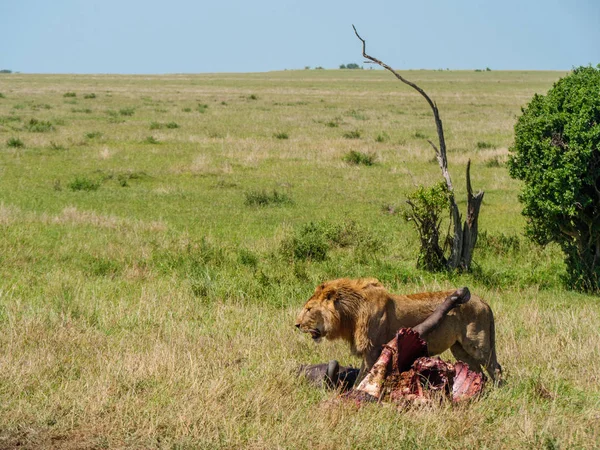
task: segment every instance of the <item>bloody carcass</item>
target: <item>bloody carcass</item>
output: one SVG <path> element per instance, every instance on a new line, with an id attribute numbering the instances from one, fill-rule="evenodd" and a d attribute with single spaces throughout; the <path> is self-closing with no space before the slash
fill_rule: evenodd
<path id="1" fill-rule="evenodd" d="M 424 337 L 438 326 L 448 312 L 459 305 L 467 302 L 470 298 L 469 290 L 465 287 L 454 292 L 423 322 L 413 328 L 404 328 L 398 331 L 397 335 L 384 346 L 380 356 L 372 368 L 356 386 L 359 369 L 340 366 L 337 361 L 301 367 L 300 371 L 313 383 L 343 390 L 342 398 L 358 402 L 369 401 L 388 401 L 400 404 L 426 403 L 437 399 L 448 398 L 454 402 L 458 402 L 473 398 L 482 391 L 485 380 L 483 374 L 471 371 L 465 363 L 459 361 L 454 364 L 442 360 L 438 357 L 429 357 Z"/>

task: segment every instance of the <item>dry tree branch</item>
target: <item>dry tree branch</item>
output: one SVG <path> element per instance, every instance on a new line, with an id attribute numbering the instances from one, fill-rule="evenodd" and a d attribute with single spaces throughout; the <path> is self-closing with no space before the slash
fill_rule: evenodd
<path id="1" fill-rule="evenodd" d="M 366 42 L 357 32 L 356 27 L 352 25 L 355 34 L 362 43 L 362 55 L 370 62 L 377 64 L 390 72 L 398 79 L 414 89 L 425 98 L 433 112 L 439 143 L 439 149 L 431 140 L 427 140 L 434 150 L 449 192 L 450 207 L 454 233 L 451 255 L 448 259 L 448 267 L 454 269 L 459 267 L 468 270 L 471 262 L 472 254 L 477 238 L 477 222 L 479 211 L 483 197 L 482 190 L 473 196 L 470 177 L 470 159 L 467 168 L 467 188 L 468 194 L 467 219 L 463 227 L 459 210 L 455 200 L 453 186 L 448 169 L 447 154 L 442 122 L 436 103 L 430 98 L 424 90 L 414 83 L 406 79 L 387 64 L 376 58 L 366 53 Z"/>

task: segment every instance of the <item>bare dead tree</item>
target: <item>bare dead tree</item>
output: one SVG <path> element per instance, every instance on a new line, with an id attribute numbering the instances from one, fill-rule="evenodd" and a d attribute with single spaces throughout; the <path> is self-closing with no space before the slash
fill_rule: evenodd
<path id="1" fill-rule="evenodd" d="M 416 90 L 426 100 L 433 112 L 438 138 L 439 148 L 431 140 L 427 140 L 433 148 L 449 192 L 450 210 L 452 224 L 454 232 L 451 253 L 447 260 L 447 268 L 452 269 L 470 270 L 473 251 L 477 241 L 478 229 L 478 217 L 484 194 L 483 190 L 473 194 L 470 176 L 470 159 L 468 162 L 466 172 L 467 196 L 467 218 L 463 225 L 459 210 L 455 200 L 453 187 L 448 167 L 446 145 L 444 135 L 443 126 L 436 103 L 432 101 L 425 91 L 414 83 L 404 78 L 390 66 L 378 59 L 366 54 L 366 42 L 358 33 L 354 25 L 352 26 L 357 37 L 362 43 L 362 53 L 367 63 L 374 63 L 389 71 L 399 80 Z"/>

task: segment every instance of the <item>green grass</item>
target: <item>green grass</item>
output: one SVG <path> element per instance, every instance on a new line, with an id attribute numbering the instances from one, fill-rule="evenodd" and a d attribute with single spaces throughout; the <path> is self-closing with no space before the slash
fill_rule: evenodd
<path id="1" fill-rule="evenodd" d="M 598 448 L 600 348 L 600 306 L 597 297 L 570 292 L 560 284 L 564 267 L 558 247 L 538 248 L 523 237 L 524 221 L 518 201 L 519 184 L 510 178 L 504 165 L 516 115 L 535 92 L 546 93 L 562 72 L 409 71 L 402 74 L 423 87 L 438 105 L 446 133 L 450 171 L 464 218 L 466 163 L 471 158 L 473 188 L 486 190 L 479 223 L 481 233 L 473 274 L 431 274 L 415 269 L 419 236 L 395 211 L 417 184 L 433 185 L 442 178 L 427 138 L 436 136 L 427 102 L 384 71 L 301 70 L 251 74 L 136 76 L 10 75 L 1 87 L 11 100 L 0 102 L 0 175 L 0 447 L 135 448 Z M 393 291 L 407 293 L 466 285 L 492 305 L 496 319 L 498 357 L 508 376 L 504 388 L 489 388 L 479 401 L 455 408 L 445 405 L 401 411 L 376 404 L 361 408 L 333 403 L 336 394 L 312 388 L 292 375 L 299 364 L 339 359 L 344 364 L 360 364 L 343 344 L 327 341 L 318 346 L 293 329 L 294 317 L 319 282 L 343 276 L 375 276 Z M 369 167 L 342 162 L 351 151 L 377 155 L 377 164 Z M 97 92 L 92 112 L 72 112 L 70 100 L 82 102 L 84 93 Z M 275 198 L 274 191 L 294 201 L 246 205 L 247 198 Z M 47 132 L 29 132 L 31 118 L 53 127 Z M 177 123 L 178 128 L 159 127 L 147 138 L 150 124 Z M 343 133 L 360 128 L 362 139 L 345 139 Z M 22 139 L 27 145 L 18 149 L 7 144 L 10 139 Z M 273 139 L 275 130 L 283 130 L 294 139 Z"/>

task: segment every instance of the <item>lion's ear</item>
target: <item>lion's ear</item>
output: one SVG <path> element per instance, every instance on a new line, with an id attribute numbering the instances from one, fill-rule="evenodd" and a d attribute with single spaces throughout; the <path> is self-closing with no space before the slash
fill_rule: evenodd
<path id="1" fill-rule="evenodd" d="M 330 290 L 326 293 L 325 298 L 328 301 L 332 301 L 334 302 L 338 300 L 338 295 L 337 290 L 331 289 L 333 290 Z"/>

